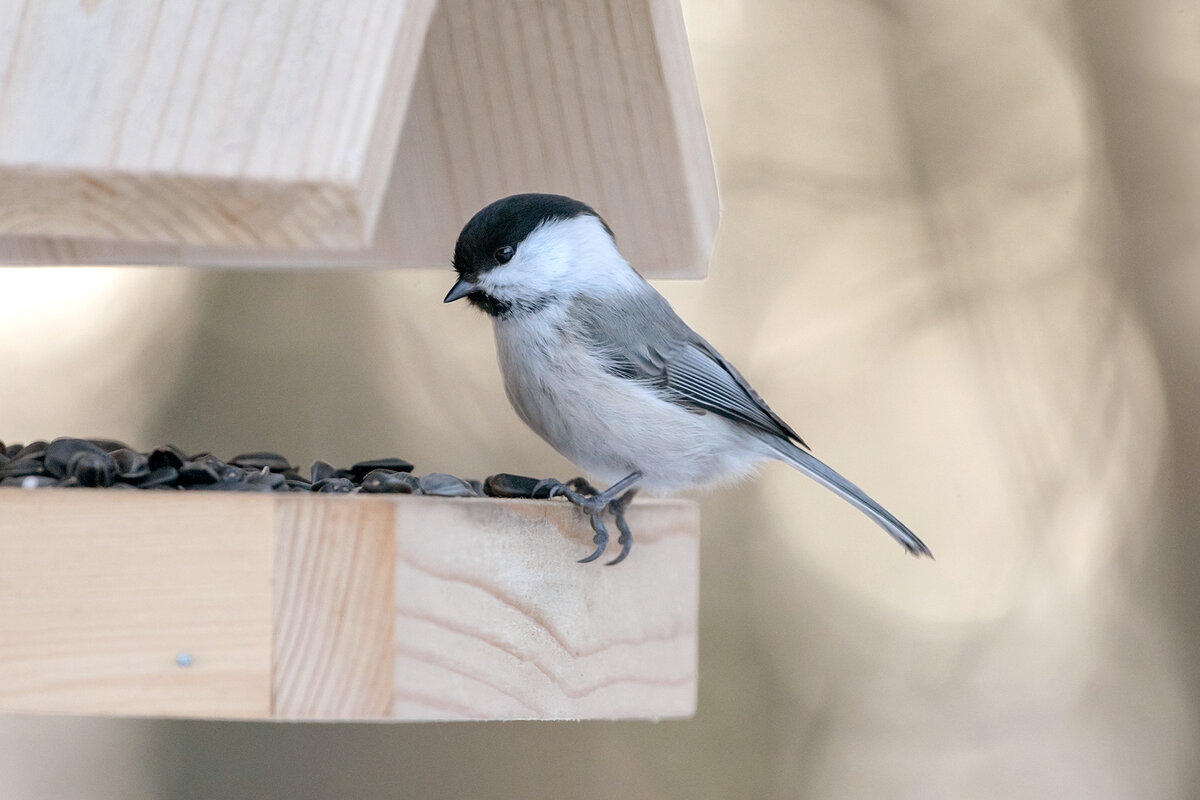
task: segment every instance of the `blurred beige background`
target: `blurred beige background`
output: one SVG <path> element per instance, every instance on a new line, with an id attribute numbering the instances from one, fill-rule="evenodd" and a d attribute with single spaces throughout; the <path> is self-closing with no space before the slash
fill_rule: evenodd
<path id="1" fill-rule="evenodd" d="M 659 284 L 681 313 L 729 356 L 822 456 L 864 486 L 916 530 L 939 556 L 936 564 L 908 559 L 862 515 L 782 466 L 769 467 L 756 482 L 704 496 L 700 710 L 694 721 L 606 724 L 283 725 L 54 718 L 0 718 L 0 796 L 10 798 L 374 798 L 378 797 L 1185 798 L 1196 796 L 1198 758 L 1200 474 L 1200 5 L 1192 0 L 685 1 L 685 10 L 721 183 L 724 215 L 708 280 Z M 11 441 L 68 434 L 114 436 L 144 448 L 166 441 L 223 454 L 274 448 L 303 463 L 399 453 L 426 470 L 480 477 L 499 470 L 568 477 L 574 470 L 518 422 L 502 396 L 487 320 L 465 308 L 441 306 L 451 273 L 243 274 L 162 269 L 60 270 L 0 270 L 0 438 Z"/>

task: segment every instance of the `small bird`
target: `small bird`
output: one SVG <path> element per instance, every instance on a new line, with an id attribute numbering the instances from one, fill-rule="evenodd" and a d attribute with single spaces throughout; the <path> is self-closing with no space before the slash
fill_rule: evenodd
<path id="1" fill-rule="evenodd" d="M 629 553 L 634 540 L 623 514 L 639 487 L 658 492 L 701 486 L 749 475 L 760 462 L 778 458 L 816 480 L 864 512 L 912 554 L 933 556 L 925 544 L 892 514 L 848 480 L 809 453 L 805 442 L 770 408 L 737 369 L 683 321 L 666 301 L 619 253 L 612 230 L 590 206 L 566 196 L 547 194 L 518 194 L 495 201 L 472 216 L 458 236 L 452 264 L 459 278 L 445 297 L 446 304 L 464 298 L 491 317 L 506 394 L 521 419 L 567 459 L 612 486 L 600 493 L 581 478 L 565 484 L 549 479 L 540 485 L 549 496 L 562 495 L 590 514 L 596 550 L 580 562 L 590 562 L 602 556 L 610 539 L 601 514 L 611 512 L 620 532 L 621 553 L 609 564 L 620 563 Z"/>

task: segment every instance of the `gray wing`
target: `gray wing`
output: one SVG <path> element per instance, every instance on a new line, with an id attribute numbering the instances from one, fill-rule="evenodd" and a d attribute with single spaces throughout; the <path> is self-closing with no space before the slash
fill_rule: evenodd
<path id="1" fill-rule="evenodd" d="M 660 390 L 667 399 L 698 412 L 710 412 L 808 447 L 801 438 L 772 410 L 731 363 L 680 319 L 664 298 L 646 283 L 645 291 L 623 297 L 624 305 L 602 307 L 596 301 L 580 298 L 572 303 L 573 316 L 580 322 L 586 344 L 603 361 L 608 372 L 622 378 L 641 381 Z"/>

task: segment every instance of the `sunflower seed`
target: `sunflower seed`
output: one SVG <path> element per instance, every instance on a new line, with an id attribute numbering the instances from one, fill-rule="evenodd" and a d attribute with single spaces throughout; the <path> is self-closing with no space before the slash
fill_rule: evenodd
<path id="1" fill-rule="evenodd" d="M 539 480 L 535 478 L 504 473 L 488 476 L 484 483 L 484 491 L 488 496 L 507 498 L 531 498 Z"/>
<path id="2" fill-rule="evenodd" d="M 376 469 L 366 474 L 362 481 L 362 491 L 370 493 L 413 493 L 417 481 L 412 476 L 406 473 L 383 469 Z"/>
<path id="3" fill-rule="evenodd" d="M 107 487 L 113 484 L 116 472 L 116 466 L 115 461 L 109 453 L 102 451 L 98 452 L 82 449 L 75 451 L 67 465 L 67 472 L 70 478 L 74 478 L 81 486 L 96 487 Z"/>
<path id="4" fill-rule="evenodd" d="M 168 466 L 178 471 L 187 459 L 186 455 L 178 448 L 170 444 L 154 449 L 148 456 L 148 464 L 151 470 L 154 471 L 163 466 Z"/>
<path id="5" fill-rule="evenodd" d="M 474 488 L 465 480 L 443 473 L 433 473 L 419 477 L 418 484 L 421 492 L 425 494 L 447 497 L 471 497 L 476 496 Z"/>
<path id="6" fill-rule="evenodd" d="M 110 452 L 116 466 L 116 474 L 121 481 L 134 482 L 149 475 L 151 471 L 149 465 L 149 461 L 146 455 L 127 448 L 120 448 Z"/>
<path id="7" fill-rule="evenodd" d="M 237 455 L 229 463 L 249 470 L 252 469 L 256 470 L 265 467 L 271 471 L 282 472 L 293 468 L 288 460 L 281 455 L 270 452 L 263 451 Z"/>
<path id="8" fill-rule="evenodd" d="M 317 481 L 312 484 L 312 490 L 316 492 L 327 493 L 350 493 L 356 490 L 354 483 L 350 479 L 341 477 L 333 477 L 321 481 Z"/>
<path id="9" fill-rule="evenodd" d="M 16 477 L 18 478 L 31 475 L 45 475 L 45 470 L 42 461 L 36 458 L 23 457 L 18 459 L 13 459 L 0 467 L 0 478 Z"/>
<path id="10" fill-rule="evenodd" d="M 311 482 L 316 483 L 336 476 L 338 470 L 328 463 L 321 460 L 317 460 L 311 465 L 310 470 Z"/>
<path id="11" fill-rule="evenodd" d="M 100 455 L 107 455 L 102 449 L 86 440 L 68 437 L 63 437 L 54 440 L 47 445 L 43 457 L 43 465 L 47 473 L 57 478 L 66 478 L 69 473 L 69 464 L 77 454 L 85 452 Z"/>
<path id="12" fill-rule="evenodd" d="M 360 480 L 367 474 L 376 469 L 385 469 L 397 472 L 412 472 L 413 464 L 401 458 L 389 457 L 361 461 L 351 466 L 349 471 L 356 479 Z"/>

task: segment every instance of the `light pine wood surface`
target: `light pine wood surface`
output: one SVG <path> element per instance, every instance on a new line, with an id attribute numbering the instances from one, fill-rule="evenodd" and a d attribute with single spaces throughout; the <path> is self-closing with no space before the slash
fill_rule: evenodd
<path id="1" fill-rule="evenodd" d="M 281 502 L 275 520 L 276 551 L 274 593 L 272 714 L 280 718 L 378 718 L 387 715 L 391 699 L 394 632 L 395 507 L 385 502 L 303 502 Z"/>
<path id="2" fill-rule="evenodd" d="M 434 1 L 278 0 L 244 3 L 227 0 L 153 0 L 139 3 L 25 0 L 7 8 L 0 29 L 0 231 L 9 235 L 35 235 L 105 242 L 117 252 L 134 243 L 225 245 L 240 248 L 360 248 L 369 243 Z"/>
<path id="3" fill-rule="evenodd" d="M 695 709 L 698 587 L 698 517 L 695 505 L 685 501 L 654 501 L 632 505 L 628 519 L 637 536 L 633 553 L 620 566 L 582 565 L 574 561 L 592 552 L 591 529 L 575 509 L 539 500 L 497 503 L 439 501 L 408 504 L 397 523 L 395 684 L 391 715 L 396 718 L 443 719 L 550 719 L 690 716 Z"/>
<path id="4" fill-rule="evenodd" d="M 695 709 L 698 584 L 698 512 L 691 501 L 638 501 L 629 513 L 638 541 L 628 561 L 614 568 L 574 563 L 591 549 L 591 530 L 577 510 L 561 502 L 408 497 L 235 495 L 210 493 L 0 489 L 0 711 L 263 719 L 366 720 L 651 718 L 691 716 Z"/>
<path id="5" fill-rule="evenodd" d="M 268 0 L 252 5 L 228 0 L 160 0 L 140 4 L 54 0 L 24 0 L 0 33 L 0 264 L 151 263 L 270 267 L 445 267 L 461 224 L 490 200 L 519 191 L 564 192 L 592 204 L 613 225 L 625 256 L 649 277 L 703 277 L 707 268 L 719 212 L 714 171 L 678 0 L 461 0 L 373 3 L 366 0 Z"/>
<path id="6" fill-rule="evenodd" d="M 53 494 L 0 488 L 0 711 L 230 717 L 263 717 L 271 714 L 273 531 L 274 505 L 252 498 L 167 497 L 98 490 Z M 181 669 L 176 660 L 190 655 L 193 666 Z"/>

